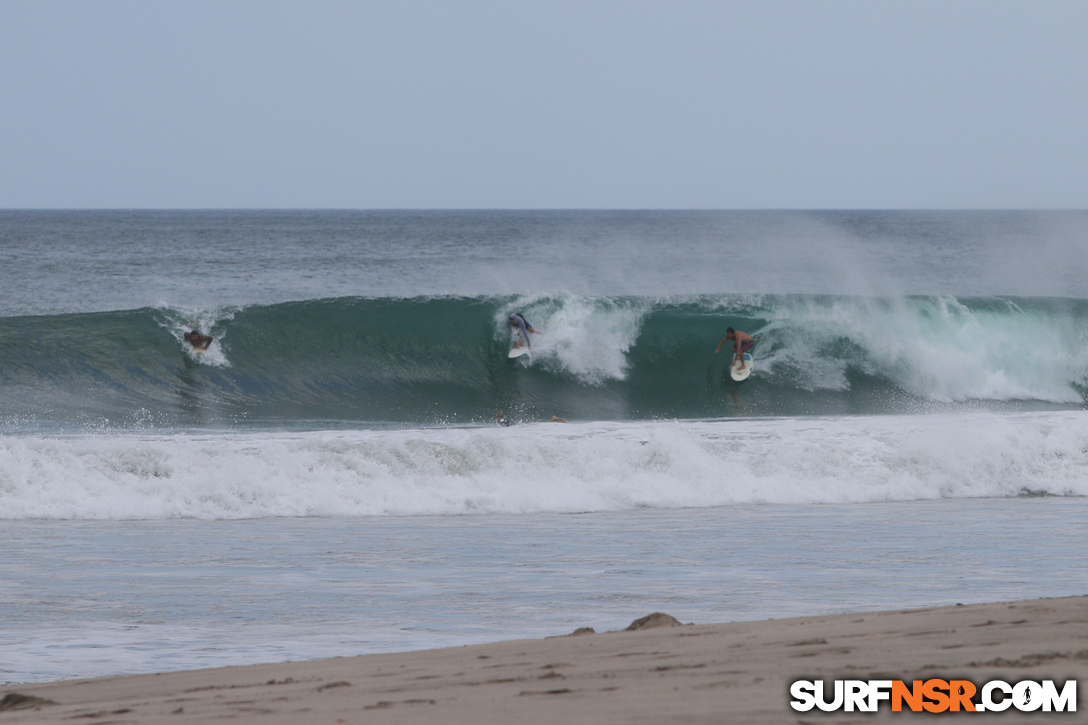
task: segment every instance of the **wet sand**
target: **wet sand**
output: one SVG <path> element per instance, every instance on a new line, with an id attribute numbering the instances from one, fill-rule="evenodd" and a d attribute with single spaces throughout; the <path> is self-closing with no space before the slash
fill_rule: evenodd
<path id="1" fill-rule="evenodd" d="M 798 679 L 966 679 L 978 684 L 998 678 L 1012 683 L 1022 680 L 1088 681 L 1088 597 L 1080 597 L 707 625 L 660 626 L 632 631 L 582 634 L 403 653 L 10 686 L 0 690 L 0 723 L 176 723 L 220 721 L 275 723 L 448 723 L 468 725 L 510 723 L 790 723 L 932 719 L 934 714 L 892 713 L 885 701 L 878 713 L 796 712 L 790 706 L 789 684 Z M 1083 693 L 1079 691 L 1077 713 L 974 713 L 970 722 L 1083 722 Z"/>

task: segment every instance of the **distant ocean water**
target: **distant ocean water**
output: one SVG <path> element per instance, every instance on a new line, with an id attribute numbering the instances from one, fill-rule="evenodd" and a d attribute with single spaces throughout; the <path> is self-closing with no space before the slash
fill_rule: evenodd
<path id="1" fill-rule="evenodd" d="M 666 607 L 670 586 L 664 563 L 600 544 L 632 535 L 668 552 L 679 546 L 677 526 L 735 525 L 745 507 L 769 507 L 791 536 L 759 560 L 768 577 L 821 610 L 887 604 L 862 580 L 826 597 L 811 568 L 793 563 L 832 514 L 890 533 L 897 513 L 925 501 L 957 501 L 936 511 L 916 552 L 925 560 L 950 517 L 976 533 L 956 546 L 968 554 L 1001 548 L 1011 517 L 1030 530 L 1015 553 L 1026 566 L 1060 557 L 1070 538 L 1045 543 L 1045 531 L 1082 527 L 1088 476 L 1088 216 L 1082 212 L 261 212 L 1 211 L 0 224 L 0 524 L 12 547 L 0 566 L 0 639 L 20 654 L 0 675 L 10 681 L 308 656 L 358 647 L 417 647 L 542 633 L 515 614 L 542 594 L 535 584 L 494 579 L 508 605 L 471 624 L 478 603 L 431 608 L 406 631 L 397 620 L 399 586 L 422 602 L 438 577 L 486 589 L 489 579 L 465 564 L 482 545 L 528 527 L 539 534 L 533 546 L 564 551 L 563 582 L 591 564 L 661 578 L 662 586 L 623 598 L 635 616 Z M 423 541 L 468 516 L 487 533 L 443 549 L 443 569 L 412 567 L 382 575 L 382 595 L 365 598 L 383 633 L 375 640 L 337 634 L 358 617 L 338 595 L 303 607 L 243 574 L 236 585 L 260 613 L 261 638 L 293 641 L 271 650 L 200 609 L 234 611 L 204 572 L 172 590 L 173 604 L 157 609 L 154 589 L 139 582 L 189 571 L 185 554 L 154 555 L 160 537 L 182 537 L 209 566 L 241 546 L 281 551 L 254 565 L 320 589 L 326 553 L 294 556 L 270 544 L 276 537 L 316 535 L 329 541 L 367 520 Z M 906 599 L 919 604 L 1082 592 L 1086 569 L 1077 561 L 1060 581 L 1024 574 L 962 577 L 958 589 Z M 754 579 L 746 596 L 719 607 L 712 589 L 689 598 L 690 581 L 674 581 L 677 612 L 723 620 L 803 612 L 772 600 Z M 729 325 L 760 336 L 752 379 L 740 386 L 728 379 L 728 351 L 712 352 Z M 41 571 L 65 577 L 78 550 L 96 552 L 81 564 L 81 591 L 133 579 L 128 600 L 110 603 L 42 584 Z M 412 547 L 378 548 L 337 575 L 363 589 L 370 570 L 396 571 Z M 507 359 L 506 315 L 517 310 L 539 329 L 532 361 Z M 555 609 L 616 621 L 618 609 L 561 586 L 548 590 Z M 728 577 L 746 561 L 725 553 L 690 561 L 690 576 Z M 857 556 L 850 531 L 826 540 L 827 567 Z M 192 324 L 217 338 L 208 354 L 196 356 L 181 339 Z M 596 516 L 585 551 L 568 550 L 580 516 Z M 924 571 L 903 563 L 904 580 L 923 587 Z M 495 567 L 517 567 L 519 553 L 504 550 Z M 158 638 L 168 657 L 137 657 Z M 499 408 L 518 423 L 509 429 L 493 424 Z M 90 660 L 70 656 L 83 642 L 96 653 Z M 151 639 L 113 636 L 132 625 Z M 217 632 L 213 655 L 201 630 Z M 201 521 L 201 542 L 184 538 Z"/>

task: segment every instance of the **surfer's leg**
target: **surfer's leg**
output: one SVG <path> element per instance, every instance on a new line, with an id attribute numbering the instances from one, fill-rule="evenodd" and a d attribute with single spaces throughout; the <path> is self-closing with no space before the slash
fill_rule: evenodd
<path id="1" fill-rule="evenodd" d="M 740 350 L 738 356 L 741 362 L 740 369 L 744 370 L 746 366 L 745 361 L 744 354 L 753 347 L 754 343 L 754 339 L 746 342 L 740 346 Z"/>

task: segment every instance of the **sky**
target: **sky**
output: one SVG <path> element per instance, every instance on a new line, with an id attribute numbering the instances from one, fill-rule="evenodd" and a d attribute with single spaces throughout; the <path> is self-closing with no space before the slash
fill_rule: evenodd
<path id="1" fill-rule="evenodd" d="M 226 0 L 0 0 L 0 208 L 428 208 L 709 209 L 1088 208 L 1088 2 L 918 0 L 698 2 L 467 0 L 324 1 Z"/>

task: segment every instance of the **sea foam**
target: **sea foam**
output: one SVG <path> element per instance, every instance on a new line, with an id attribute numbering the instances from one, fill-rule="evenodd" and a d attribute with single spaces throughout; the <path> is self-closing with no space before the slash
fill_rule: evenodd
<path id="1" fill-rule="evenodd" d="M 1030 495 L 1088 496 L 1088 418 L 1076 412 L 985 414 L 591 424 L 528 424 L 507 428 L 462 428 L 248 434 L 93 435 L 61 437 L 9 436 L 0 439 L 0 517 L 8 519 L 222 519 L 297 516 L 346 516 L 615 511 L 637 508 L 709 507 L 743 503 L 836 503 Z"/>

